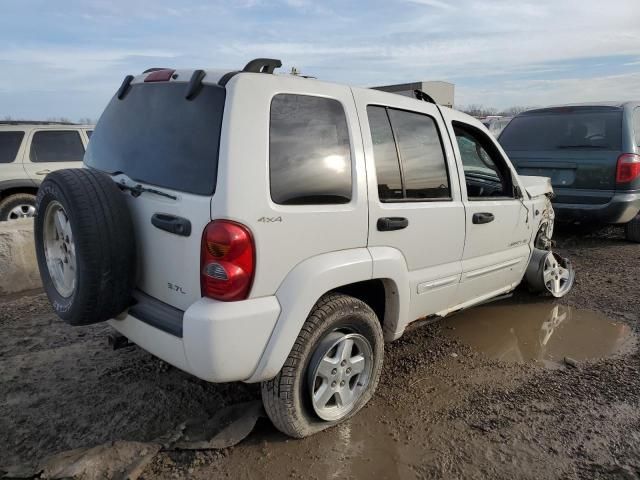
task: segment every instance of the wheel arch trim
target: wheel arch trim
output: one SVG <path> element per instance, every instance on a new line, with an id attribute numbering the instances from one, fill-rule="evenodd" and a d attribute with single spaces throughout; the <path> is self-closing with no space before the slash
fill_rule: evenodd
<path id="1" fill-rule="evenodd" d="M 376 252 L 377 258 L 384 261 L 384 265 L 375 265 L 370 250 L 366 248 L 358 248 L 319 255 L 306 260 L 298 265 L 289 273 L 276 292 L 276 296 L 281 306 L 281 311 L 266 347 L 254 372 L 245 382 L 257 382 L 273 378 L 283 366 L 312 308 L 323 295 L 344 286 L 359 282 L 375 279 L 381 279 L 385 288 L 385 318 L 383 324 L 385 340 L 392 340 L 400 336 L 404 328 L 398 333 L 399 318 L 405 318 L 409 308 L 409 288 L 404 258 L 396 249 L 388 249 L 397 253 L 384 257 L 382 252 Z M 391 275 L 375 275 L 374 270 L 380 274 L 387 273 Z"/>

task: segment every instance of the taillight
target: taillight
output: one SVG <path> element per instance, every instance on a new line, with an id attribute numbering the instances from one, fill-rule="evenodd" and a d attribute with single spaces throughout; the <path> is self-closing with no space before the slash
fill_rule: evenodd
<path id="1" fill-rule="evenodd" d="M 249 230 L 241 224 L 225 220 L 215 220 L 206 226 L 203 233 L 201 248 L 201 292 L 203 296 L 219 300 L 228 301 L 242 300 L 248 296 L 255 270 L 255 248 L 252 236 Z"/>
<path id="2" fill-rule="evenodd" d="M 621 154 L 617 161 L 616 180 L 617 183 L 628 183 L 640 177 L 640 155 L 636 154 Z"/>

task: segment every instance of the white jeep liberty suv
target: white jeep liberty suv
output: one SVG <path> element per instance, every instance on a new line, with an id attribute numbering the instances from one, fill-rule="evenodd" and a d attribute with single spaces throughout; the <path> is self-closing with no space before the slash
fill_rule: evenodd
<path id="1" fill-rule="evenodd" d="M 278 60 L 256 59 L 240 71 L 151 69 L 138 76 L 127 76 L 99 120 L 84 158 L 84 168 L 49 173 L 39 190 L 35 228 L 37 254 L 44 287 L 57 314 L 73 326 L 106 321 L 128 339 L 176 367 L 211 382 L 261 382 L 265 410 L 277 428 L 290 436 L 304 437 L 351 417 L 370 400 L 380 377 L 385 342 L 400 338 L 408 323 L 421 317 L 440 317 L 513 291 L 526 276 L 530 287 L 560 297 L 570 290 L 574 276 L 570 263 L 550 251 L 553 226 L 550 182 L 547 178 L 519 176 L 496 141 L 476 119 L 436 104 L 422 91 L 415 98 L 274 73 Z"/>

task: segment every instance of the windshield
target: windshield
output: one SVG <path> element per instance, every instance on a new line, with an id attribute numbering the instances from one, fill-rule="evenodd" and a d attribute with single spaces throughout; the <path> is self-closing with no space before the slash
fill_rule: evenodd
<path id="1" fill-rule="evenodd" d="M 185 98 L 186 83 L 173 82 L 157 83 L 145 83 L 132 85 L 123 99 L 113 98 L 102 115 L 92 135 L 84 160 L 86 165 L 112 174 L 122 172 L 136 181 L 170 189 L 202 195 L 212 195 L 215 189 L 217 170 L 219 142 L 225 96 L 224 87 L 205 85 L 197 96 L 190 101 Z"/>
<path id="2" fill-rule="evenodd" d="M 622 111 L 617 109 L 591 111 L 579 110 L 553 111 L 522 115 L 514 118 L 507 126 L 499 137 L 500 144 L 507 150 L 545 150 L 568 149 L 572 148 L 617 150 L 621 150 Z"/>

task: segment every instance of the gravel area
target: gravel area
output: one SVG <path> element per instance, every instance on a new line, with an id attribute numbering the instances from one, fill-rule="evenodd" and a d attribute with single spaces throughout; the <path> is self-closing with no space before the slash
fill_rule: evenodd
<path id="1" fill-rule="evenodd" d="M 640 357 L 637 346 L 607 357 L 547 368 L 537 362 L 498 361 L 455 338 L 455 316 L 443 323 L 416 325 L 399 340 L 387 346 L 383 377 L 373 402 L 349 422 L 304 440 L 291 440 L 278 433 L 266 419 L 260 419 L 254 431 L 240 445 L 222 450 L 195 451 L 162 450 L 143 471 L 142 478 L 428 478 L 561 479 L 640 478 Z M 225 406 L 260 398 L 256 384 L 208 384 L 177 370 L 134 346 L 113 352 L 107 345 L 108 325 L 70 328 L 53 315 L 43 294 L 31 291 L 29 296 L 0 298 L 0 392 L 0 468 L 35 461 L 57 452 L 119 440 L 150 442 L 190 419 L 211 416 Z M 599 312 L 632 332 L 638 333 L 640 286 L 640 245 L 627 243 L 619 229 L 609 228 L 588 235 L 560 232 L 557 250 L 573 259 L 578 277 L 573 291 L 564 299 L 545 301 Z M 516 293 L 517 308 L 526 309 L 531 297 L 524 289 Z"/>

